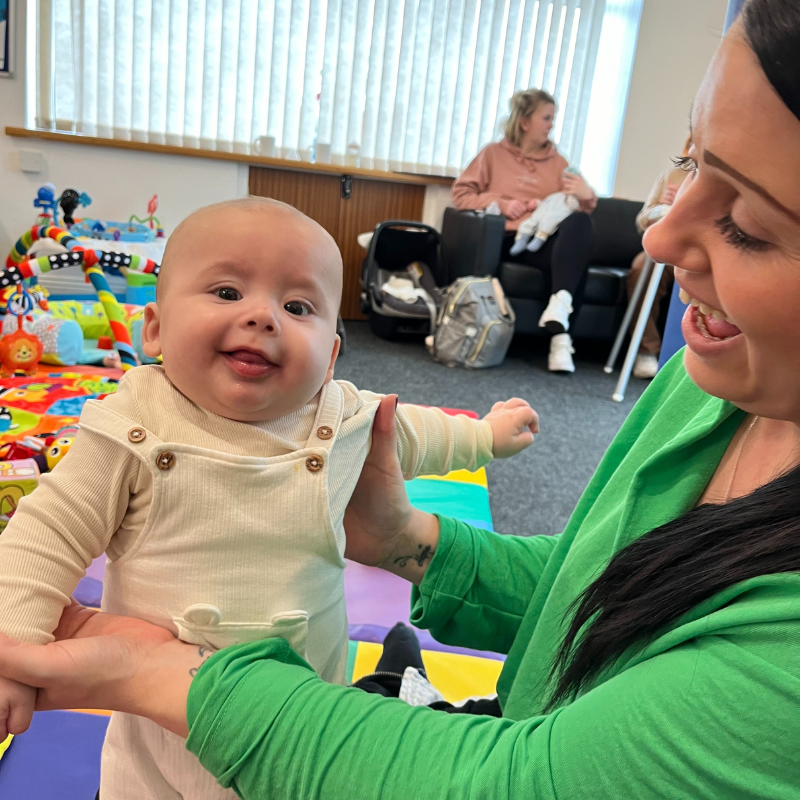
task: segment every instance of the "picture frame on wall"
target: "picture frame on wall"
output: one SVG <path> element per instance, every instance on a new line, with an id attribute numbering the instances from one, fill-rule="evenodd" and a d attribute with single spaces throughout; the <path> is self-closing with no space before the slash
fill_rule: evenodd
<path id="1" fill-rule="evenodd" d="M 14 8 L 15 4 L 14 0 L 0 0 L 0 77 L 9 77 L 13 76 L 14 66 L 14 44 L 15 38 L 14 34 L 15 30 L 14 23 Z"/>

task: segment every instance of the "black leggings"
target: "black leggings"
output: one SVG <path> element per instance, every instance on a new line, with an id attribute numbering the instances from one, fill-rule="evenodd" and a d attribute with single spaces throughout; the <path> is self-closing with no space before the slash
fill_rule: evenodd
<path id="1" fill-rule="evenodd" d="M 352 686 L 368 693 L 378 694 L 385 697 L 399 697 L 404 671 L 409 666 L 415 667 L 425 677 L 425 670 L 418 639 L 413 629 L 398 622 L 385 638 L 383 652 L 379 660 L 374 673 L 362 677 Z M 482 715 L 501 717 L 502 713 L 497 697 L 490 699 L 484 698 L 466 701 L 463 705 L 455 706 L 446 701 L 438 701 L 430 704 L 430 708 L 448 713 Z"/>
<path id="2" fill-rule="evenodd" d="M 583 298 L 585 284 L 593 243 L 593 226 L 590 216 L 584 212 L 574 212 L 561 223 L 556 231 L 538 252 L 524 251 L 516 256 L 510 256 L 509 251 L 514 242 L 515 232 L 510 232 L 505 235 L 501 260 L 525 264 L 551 274 L 551 295 L 563 289 L 572 295 L 573 313 L 570 320 L 573 325 Z"/>

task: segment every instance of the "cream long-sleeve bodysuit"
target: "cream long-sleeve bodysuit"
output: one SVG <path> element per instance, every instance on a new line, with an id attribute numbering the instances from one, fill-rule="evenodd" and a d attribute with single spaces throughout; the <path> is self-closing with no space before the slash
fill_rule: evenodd
<path id="1" fill-rule="evenodd" d="M 0 539 L 0 630 L 19 641 L 38 643 L 50 641 L 64 605 L 93 558 L 106 551 L 109 558 L 104 585 L 103 609 L 163 624 L 187 642 L 213 648 L 275 636 L 286 638 L 327 681 L 343 682 L 346 659 L 347 625 L 343 586 L 344 513 L 370 446 L 372 421 L 381 397 L 340 381 L 329 382 L 310 404 L 273 422 L 243 423 L 219 417 L 196 406 L 173 387 L 161 367 L 147 366 L 128 372 L 115 395 L 86 403 L 73 449 L 30 497 L 26 497 Z M 112 798 L 232 797 L 205 774 L 180 741 L 144 720 L 115 714 L 104 749 L 101 796 Z M 398 407 L 398 451 L 405 477 L 477 468 L 491 460 L 492 434 L 488 423 L 415 406 Z"/>

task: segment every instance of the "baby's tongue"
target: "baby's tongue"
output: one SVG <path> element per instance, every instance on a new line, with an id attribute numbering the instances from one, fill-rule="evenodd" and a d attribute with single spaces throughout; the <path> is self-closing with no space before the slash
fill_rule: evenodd
<path id="1" fill-rule="evenodd" d="M 711 335 L 719 339 L 724 339 L 731 338 L 741 332 L 739 328 L 733 324 L 717 318 L 712 314 L 707 314 L 705 317 L 706 328 Z"/>
<path id="2" fill-rule="evenodd" d="M 236 350 L 231 353 L 231 356 L 245 363 L 263 365 L 269 362 L 262 356 L 256 353 L 250 351 L 240 350 Z"/>

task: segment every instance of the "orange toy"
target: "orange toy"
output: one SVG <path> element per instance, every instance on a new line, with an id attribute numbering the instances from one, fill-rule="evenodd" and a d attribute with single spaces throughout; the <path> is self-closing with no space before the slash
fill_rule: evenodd
<path id="1" fill-rule="evenodd" d="M 25 375 L 34 375 L 38 370 L 39 362 L 43 353 L 43 343 L 34 335 L 23 331 L 23 319 L 33 308 L 33 299 L 22 283 L 13 295 L 4 297 L 7 312 L 17 316 L 18 324 L 18 330 L 0 338 L 0 377 L 12 377 L 17 372 L 21 372 Z"/>
<path id="2" fill-rule="evenodd" d="M 17 372 L 21 372 L 26 375 L 34 375 L 38 370 L 39 362 L 43 352 L 43 344 L 35 335 L 27 333 L 21 329 L 0 339 L 0 377 L 11 377 Z"/>

